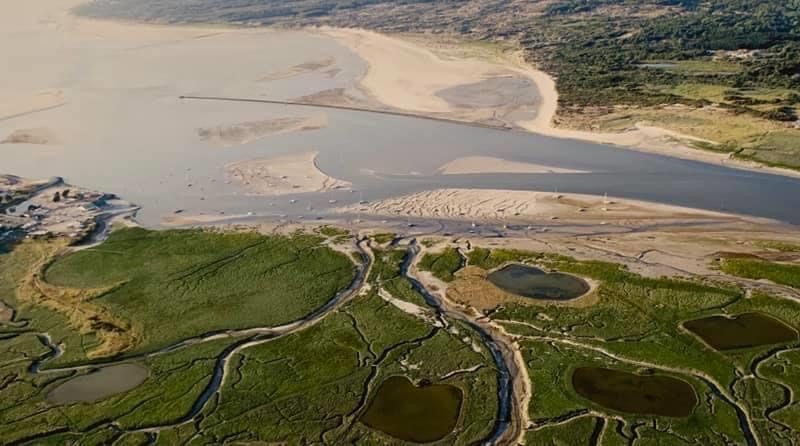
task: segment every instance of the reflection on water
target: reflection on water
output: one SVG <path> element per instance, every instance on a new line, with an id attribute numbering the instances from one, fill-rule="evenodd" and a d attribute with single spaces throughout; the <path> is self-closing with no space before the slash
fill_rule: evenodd
<path id="1" fill-rule="evenodd" d="M 535 299 L 546 300 L 570 300 L 583 295 L 589 291 L 590 287 L 584 280 L 571 275 L 560 273 L 547 273 L 537 268 L 525 265 L 513 264 L 488 274 L 487 279 L 494 285 L 508 292 Z"/>

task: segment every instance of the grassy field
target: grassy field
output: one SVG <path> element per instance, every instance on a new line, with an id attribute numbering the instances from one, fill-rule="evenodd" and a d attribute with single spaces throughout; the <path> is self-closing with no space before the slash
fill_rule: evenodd
<path id="1" fill-rule="evenodd" d="M 0 326 L 0 443 L 71 444 L 157 444 L 242 442 L 301 444 L 407 444 L 362 425 L 358 419 L 380 383 L 392 376 L 406 376 L 415 383 L 441 383 L 459 387 L 465 396 L 455 430 L 435 445 L 472 445 L 486 437 L 494 426 L 497 407 L 497 379 L 492 358 L 469 327 L 456 323 L 449 329 L 438 328 L 391 305 L 377 295 L 381 286 L 399 299 L 420 299 L 398 272 L 404 251 L 378 251 L 379 262 L 370 278 L 371 289 L 309 328 L 246 348 L 231 354 L 220 389 L 201 409 L 196 422 L 175 425 L 193 411 L 224 352 L 254 338 L 224 337 L 133 360 L 150 370 L 148 378 L 135 389 L 91 403 L 73 403 L 57 406 L 46 398 L 50 391 L 73 377 L 90 373 L 91 369 L 33 374 L 27 372 L 31 362 L 49 353 L 36 334 L 47 331 L 70 354 L 68 363 L 85 361 L 84 349 L 73 348 L 77 345 L 93 346 L 91 334 L 80 335 L 60 313 L 33 303 L 20 311 L 19 320 L 26 324 L 15 328 L 9 322 Z M 225 275 L 226 266 L 250 277 L 254 270 L 269 272 L 259 286 L 270 285 L 272 303 L 303 297 L 280 272 L 282 263 L 296 268 L 300 251 L 308 261 L 341 265 L 340 272 L 303 263 L 302 285 L 316 291 L 312 281 L 332 277 L 347 285 L 352 277 L 352 263 L 339 254 L 322 252 L 319 238 L 300 235 L 288 238 L 186 231 L 155 232 L 138 230 L 118 232 L 99 247 L 61 258 L 47 270 L 47 280 L 59 285 L 95 287 L 110 283 L 139 285 L 151 290 L 179 274 L 204 275 L 180 301 L 191 306 L 195 298 L 207 305 L 206 292 L 223 290 L 217 280 L 241 277 Z M 25 242 L 11 253 L 0 255 L 0 297 L 10 305 L 22 303 L 14 298 L 19 282 L 59 247 L 42 242 Z M 150 309 L 116 304 L 112 309 L 125 309 L 146 340 L 163 339 L 168 329 L 141 322 L 153 317 Z M 240 327 L 243 315 L 216 313 L 214 323 Z M 283 317 L 302 305 L 299 301 L 276 316 L 266 307 L 258 317 Z M 250 296 L 229 283 L 229 299 Z M 172 327 L 181 330 L 182 317 L 173 315 Z M 134 430 L 159 427 L 158 436 Z M 148 294 L 128 291 L 130 298 L 147 298 Z M 139 345 L 140 351 L 156 348 L 154 343 Z M 49 366 L 65 361 L 59 358 L 48 361 Z M 206 327 L 189 325 L 194 332 Z M 114 292 L 126 289 L 118 284 Z"/>
<path id="2" fill-rule="evenodd" d="M 440 252 L 434 253 L 426 253 L 421 259 L 418 265 L 421 270 L 430 272 L 436 277 L 446 282 L 451 282 L 454 278 L 453 274 L 462 267 L 462 259 L 457 249 L 449 247 Z"/>
<path id="3" fill-rule="evenodd" d="M 389 249 L 385 250 L 375 249 L 375 262 L 372 269 L 371 276 L 371 281 L 378 283 L 395 298 L 407 301 L 423 307 L 427 305 L 421 295 L 414 290 L 411 284 L 406 278 L 401 275 L 401 266 L 407 255 L 406 251 L 399 249 Z"/>
<path id="4" fill-rule="evenodd" d="M 252 233 L 224 234 L 200 231 L 150 231 L 139 229 L 126 229 L 114 232 L 109 239 L 99 247 L 83 250 L 59 259 L 47 268 L 44 278 L 47 283 L 57 287 L 82 288 L 110 287 L 106 291 L 92 299 L 92 303 L 129 323 L 137 341 L 126 353 L 136 353 L 154 350 L 184 339 L 219 330 L 276 326 L 299 319 L 321 306 L 353 281 L 354 264 L 344 255 L 320 246 L 320 238 L 306 235 L 267 237 Z"/>
<path id="5" fill-rule="evenodd" d="M 780 284 L 800 289 L 800 264 L 789 264 L 757 260 L 743 259 L 724 259 L 720 265 L 720 269 L 724 272 L 731 275 L 758 280 L 765 279 Z"/>

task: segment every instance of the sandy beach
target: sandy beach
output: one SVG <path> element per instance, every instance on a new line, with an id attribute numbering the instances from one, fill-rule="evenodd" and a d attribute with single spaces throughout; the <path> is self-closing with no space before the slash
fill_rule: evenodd
<path id="1" fill-rule="evenodd" d="M 368 62 L 369 68 L 360 85 L 375 98 L 386 105 L 408 111 L 423 113 L 451 114 L 459 119 L 481 121 L 488 119 L 484 110 L 475 110 L 471 113 L 455 109 L 437 95 L 445 89 L 472 84 L 488 78 L 512 74 L 521 75 L 533 82 L 538 90 L 535 117 L 514 120 L 513 125 L 528 131 L 554 137 L 589 141 L 748 170 L 763 171 L 800 178 L 800 172 L 766 166 L 731 158 L 726 154 L 695 149 L 689 145 L 694 141 L 713 142 L 642 123 L 624 132 L 614 133 L 589 132 L 556 127 L 554 123 L 559 97 L 555 81 L 551 76 L 525 63 L 520 53 L 454 57 L 452 50 L 442 55 L 436 37 L 426 39 L 415 36 L 388 36 L 369 31 L 352 29 L 326 29 L 324 33 L 338 40 Z"/>
<path id="2" fill-rule="evenodd" d="M 330 177 L 320 170 L 315 163 L 317 152 L 311 151 L 265 159 L 248 160 L 232 163 L 226 166 L 227 175 L 250 194 L 266 196 L 277 196 L 289 194 L 317 192 L 325 192 L 350 186 L 349 182 Z"/>
<path id="3" fill-rule="evenodd" d="M 709 218 L 738 220 L 744 217 L 715 212 L 647 202 L 590 195 L 527 191 L 479 189 L 440 189 L 338 209 L 343 213 L 361 212 L 381 216 L 404 216 L 484 221 L 530 222 L 549 220 L 582 221 L 617 223 L 623 221 Z"/>

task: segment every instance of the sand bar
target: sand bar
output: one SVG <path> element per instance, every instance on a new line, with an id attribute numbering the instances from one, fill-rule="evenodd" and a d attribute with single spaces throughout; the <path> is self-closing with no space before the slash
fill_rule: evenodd
<path id="1" fill-rule="evenodd" d="M 411 36 L 389 36 L 369 31 L 353 29 L 328 29 L 324 32 L 347 46 L 367 62 L 369 67 L 361 82 L 361 87 L 379 101 L 388 106 L 419 113 L 448 113 L 464 120 L 482 121 L 488 118 L 479 109 L 472 113 L 456 110 L 436 95 L 445 89 L 472 84 L 489 78 L 511 73 L 524 76 L 534 82 L 539 93 L 535 116 L 518 119 L 512 122 L 516 127 L 543 135 L 602 143 L 676 157 L 749 170 L 765 171 L 800 178 L 800 172 L 787 169 L 769 167 L 746 161 L 730 158 L 728 154 L 701 150 L 691 147 L 692 142 L 713 142 L 654 126 L 641 123 L 622 133 L 602 133 L 567 129 L 554 126 L 559 97 L 555 80 L 548 74 L 536 69 L 524 61 L 521 53 L 475 57 L 440 56 L 433 48 L 437 45 L 435 38 L 422 39 Z"/>
<path id="2" fill-rule="evenodd" d="M 198 129 L 198 135 L 202 140 L 226 147 L 237 145 L 246 144 L 268 136 L 288 133 L 321 129 L 327 126 L 327 114 L 318 114 L 307 117 L 292 117 L 280 118 L 258 121 L 253 121 Z"/>
<path id="3" fill-rule="evenodd" d="M 742 217 L 722 213 L 640 201 L 579 194 L 558 194 L 545 192 L 483 189 L 438 189 L 374 202 L 366 205 L 353 206 L 337 209 L 344 213 L 361 212 L 381 216 L 404 216 L 469 220 L 536 221 L 556 219 L 607 222 L 631 220 L 709 218 L 738 219 Z"/>
<path id="4" fill-rule="evenodd" d="M 300 193 L 323 192 L 349 187 L 349 182 L 330 177 L 318 168 L 315 161 L 318 153 L 311 151 L 301 153 L 285 155 L 272 158 L 241 161 L 226 165 L 226 174 L 249 193 L 254 195 L 275 196 Z"/>
<path id="5" fill-rule="evenodd" d="M 508 173 L 537 174 L 563 174 L 588 173 L 584 171 L 574 170 L 529 163 L 510 161 L 498 158 L 483 156 L 470 156 L 456 159 L 445 164 L 438 169 L 438 172 L 445 175 L 462 174 Z"/>

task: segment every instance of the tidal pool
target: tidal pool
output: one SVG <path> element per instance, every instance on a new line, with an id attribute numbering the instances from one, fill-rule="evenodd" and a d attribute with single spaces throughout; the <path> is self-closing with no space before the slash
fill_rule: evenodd
<path id="1" fill-rule="evenodd" d="M 571 275 L 560 273 L 547 273 L 537 268 L 525 265 L 513 264 L 491 273 L 487 277 L 492 284 L 508 292 L 530 298 L 545 300 L 570 300 L 583 295 L 589 291 L 590 287 L 586 281 Z"/>
<path id="2" fill-rule="evenodd" d="M 698 401 L 693 387 L 685 381 L 666 376 L 656 375 L 640 375 L 619 370 L 591 367 L 583 367 L 575 370 L 572 376 L 572 386 L 579 395 L 600 405 L 614 410 L 627 413 L 673 417 L 685 417 L 691 414 Z"/>
<path id="3" fill-rule="evenodd" d="M 685 328 L 700 338 L 714 349 L 722 351 L 755 347 L 789 342 L 797 340 L 799 334 L 795 330 L 781 321 L 761 313 L 746 313 L 730 317 L 724 316 L 713 316 L 689 321 L 682 324 Z"/>
<path id="4" fill-rule="evenodd" d="M 148 369 L 141 365 L 132 363 L 123 364 L 105 367 L 85 375 L 78 376 L 67 381 L 52 390 L 47 396 L 48 401 L 57 404 L 68 404 L 84 402 L 95 402 L 117 394 L 131 390 L 139 386 L 149 375 Z"/>
<path id="5" fill-rule="evenodd" d="M 457 424 L 463 400 L 463 394 L 460 388 L 450 385 L 433 384 L 417 387 L 408 378 L 401 376 L 394 376 L 387 379 L 381 384 L 360 421 L 369 427 L 378 430 L 398 439 L 419 443 L 425 443 L 439 440 L 451 433 Z"/>

